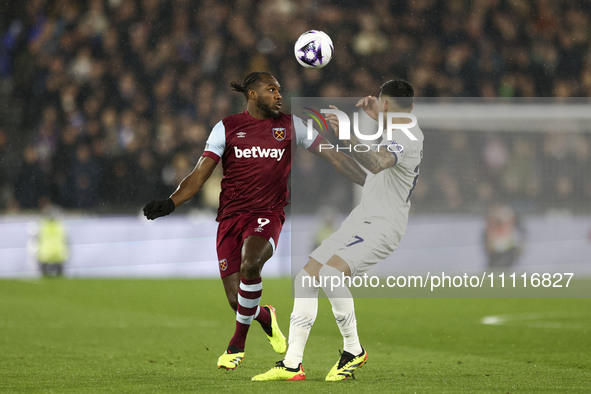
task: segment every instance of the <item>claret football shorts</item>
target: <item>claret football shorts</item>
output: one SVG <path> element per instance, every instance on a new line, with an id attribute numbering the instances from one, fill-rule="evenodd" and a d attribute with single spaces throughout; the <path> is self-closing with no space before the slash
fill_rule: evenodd
<path id="1" fill-rule="evenodd" d="M 244 213 L 222 219 L 219 223 L 217 233 L 217 239 L 216 243 L 220 275 L 223 278 L 229 275 L 240 271 L 241 261 L 241 253 L 243 241 L 248 237 L 252 235 L 258 236 L 268 240 L 272 247 L 274 252 L 276 248 L 285 218 L 284 213 L 272 213 L 260 214 Z"/>

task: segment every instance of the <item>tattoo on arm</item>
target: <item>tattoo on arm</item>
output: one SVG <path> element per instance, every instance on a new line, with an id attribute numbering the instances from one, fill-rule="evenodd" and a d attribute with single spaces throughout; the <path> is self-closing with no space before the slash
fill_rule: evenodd
<path id="1" fill-rule="evenodd" d="M 376 151 L 371 150 L 358 152 L 353 149 L 352 148 L 351 153 L 356 160 L 364 167 L 371 172 L 375 174 L 385 169 L 393 166 L 396 164 L 397 160 L 396 156 L 391 152 L 387 150 L 383 145 Z M 354 145 L 360 144 L 359 140 L 353 134 L 350 141 L 346 141 L 346 143 Z"/>

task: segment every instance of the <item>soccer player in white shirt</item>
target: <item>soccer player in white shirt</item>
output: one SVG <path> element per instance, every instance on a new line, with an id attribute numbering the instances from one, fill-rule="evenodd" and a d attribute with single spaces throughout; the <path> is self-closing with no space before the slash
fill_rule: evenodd
<path id="1" fill-rule="evenodd" d="M 305 373 L 302 367 L 303 353 L 309 333 L 317 315 L 319 286 L 323 288 L 331 303 L 336 322 L 343 337 L 344 347 L 340 358 L 327 375 L 326 381 L 337 381 L 346 379 L 367 360 L 367 352 L 361 345 L 358 337 L 354 303 L 351 293 L 343 281 L 340 286 L 333 288 L 330 278 L 361 275 L 374 265 L 388 257 L 397 247 L 406 230 L 411 196 L 416 184 L 423 152 L 423 134 L 410 113 L 413 107 L 414 92 L 412 86 L 404 80 L 397 79 L 386 82 L 381 86 L 379 97 L 367 96 L 356 104 L 375 120 L 382 116 L 385 126 L 390 115 L 390 121 L 400 126 L 393 132 L 390 140 L 385 132 L 382 140 L 375 150 L 366 151 L 351 149 L 353 156 L 369 173 L 364 184 L 360 203 L 343 222 L 340 228 L 311 253 L 309 263 L 296 275 L 294 283 L 295 295 L 293 311 L 290 319 L 289 346 L 285 358 L 269 371 L 253 377 L 253 381 L 284 380 L 305 380 Z M 327 115 L 334 130 L 338 132 L 338 121 L 336 115 Z M 353 146 L 361 143 L 353 133 L 347 143 Z M 391 113 L 400 113 L 399 118 Z M 401 124 L 409 124 L 405 129 Z"/>

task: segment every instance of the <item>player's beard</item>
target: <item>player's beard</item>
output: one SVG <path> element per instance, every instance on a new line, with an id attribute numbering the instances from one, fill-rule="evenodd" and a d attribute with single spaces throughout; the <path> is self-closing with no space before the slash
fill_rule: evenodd
<path id="1" fill-rule="evenodd" d="M 259 99 L 257 99 L 256 104 L 257 108 L 262 111 L 265 115 L 266 116 L 270 118 L 277 118 L 281 115 L 280 114 L 279 110 L 275 110 L 269 105 L 264 103 Z"/>

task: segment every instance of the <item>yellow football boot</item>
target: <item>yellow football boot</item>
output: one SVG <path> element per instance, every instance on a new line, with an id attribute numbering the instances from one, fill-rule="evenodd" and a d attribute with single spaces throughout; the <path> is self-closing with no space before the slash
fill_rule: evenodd
<path id="1" fill-rule="evenodd" d="M 228 353 L 226 350 L 219 358 L 217 364 L 218 368 L 223 368 L 229 370 L 233 370 L 237 368 L 242 362 L 245 356 L 245 352 Z"/>
<path id="2" fill-rule="evenodd" d="M 367 353 L 362 346 L 362 351 L 359 355 L 355 356 L 350 353 L 345 351 L 341 353 L 341 356 L 339 360 L 333 367 L 327 375 L 325 379 L 327 381 L 341 381 L 353 376 L 354 371 L 365 363 L 367 359 Z"/>
<path id="3" fill-rule="evenodd" d="M 294 381 L 305 380 L 305 373 L 300 362 L 299 367 L 294 369 L 285 367 L 282 361 L 278 361 L 275 367 L 268 371 L 264 373 L 257 375 L 252 378 L 252 381 Z"/>
<path id="4" fill-rule="evenodd" d="M 287 351 L 287 339 L 282 333 L 279 327 L 277 320 L 276 312 L 273 306 L 267 305 L 262 306 L 268 309 L 271 316 L 271 327 L 272 331 L 271 335 L 267 335 L 269 341 L 273 349 L 277 353 L 282 354 Z"/>

